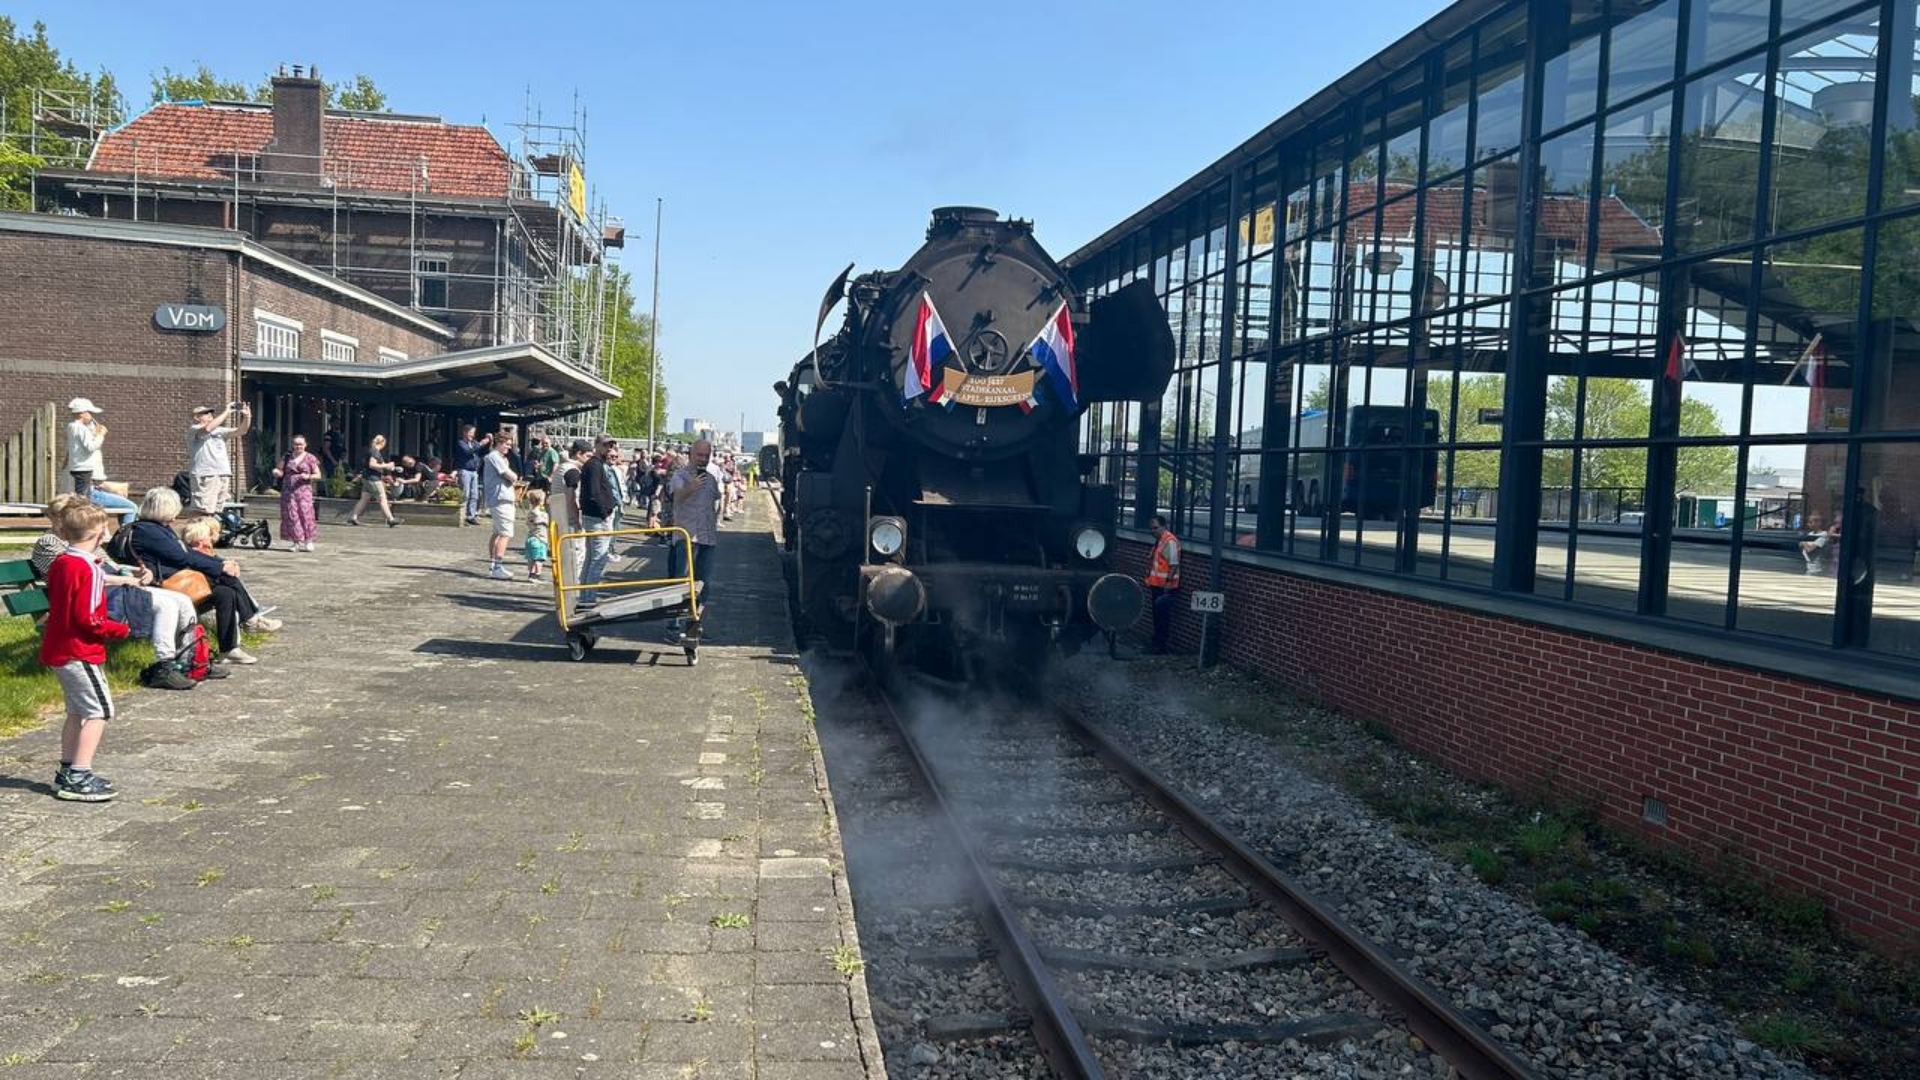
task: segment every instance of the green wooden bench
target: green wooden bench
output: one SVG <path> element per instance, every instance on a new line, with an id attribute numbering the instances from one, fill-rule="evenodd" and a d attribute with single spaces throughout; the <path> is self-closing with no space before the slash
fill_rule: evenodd
<path id="1" fill-rule="evenodd" d="M 8 615 L 21 616 L 36 616 L 48 612 L 49 605 L 46 593 L 37 580 L 29 559 L 0 560 L 0 589 L 10 590 L 4 594 L 4 605 Z"/>

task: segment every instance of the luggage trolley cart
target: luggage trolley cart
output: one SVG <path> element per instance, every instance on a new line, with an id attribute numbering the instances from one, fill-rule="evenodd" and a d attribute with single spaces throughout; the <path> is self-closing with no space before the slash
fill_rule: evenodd
<path id="1" fill-rule="evenodd" d="M 549 551 L 557 614 L 571 660 L 581 661 L 595 648 L 601 628 L 618 623 L 656 621 L 685 616 L 689 623 L 679 643 L 690 667 L 696 663 L 701 634 L 699 599 L 700 585 L 693 579 L 693 546 L 689 532 L 679 527 L 621 529 L 602 532 L 559 532 L 557 525 L 549 523 Z M 593 537 L 641 537 L 666 534 L 669 544 L 682 544 L 686 576 L 604 581 L 589 586 L 567 580 L 567 573 L 578 571 L 578 567 L 567 567 L 563 543 Z M 601 596 L 595 606 L 587 612 L 569 612 L 568 594 L 591 590 Z"/>

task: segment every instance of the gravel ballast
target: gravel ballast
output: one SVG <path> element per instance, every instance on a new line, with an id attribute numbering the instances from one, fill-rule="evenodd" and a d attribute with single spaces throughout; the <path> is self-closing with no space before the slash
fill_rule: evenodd
<path id="1" fill-rule="evenodd" d="M 1175 693 L 1144 693 L 1104 662 L 1074 664 L 1063 700 L 1072 700 L 1080 714 L 1123 741 L 1152 768 L 1340 911 L 1355 927 L 1394 950 L 1409 968 L 1447 994 L 1548 1076 L 1574 1078 L 1805 1078 L 1813 1074 L 1760 1048 L 1714 1011 L 1651 981 L 1644 973 L 1572 928 L 1560 926 L 1402 837 L 1344 792 L 1292 765 L 1284 745 L 1220 723 Z"/>

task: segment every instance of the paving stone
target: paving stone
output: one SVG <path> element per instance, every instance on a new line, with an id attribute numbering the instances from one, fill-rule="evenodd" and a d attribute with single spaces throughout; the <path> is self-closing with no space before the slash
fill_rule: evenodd
<path id="1" fill-rule="evenodd" d="M 759 1023 L 755 1025 L 757 1053 L 765 1058 L 778 1061 L 858 1061 L 860 1057 L 859 1035 L 850 1019 L 835 1022 Z"/>
<path id="2" fill-rule="evenodd" d="M 839 1022 L 851 1019 L 850 1002 L 844 985 L 826 984 L 797 984 L 793 985 L 757 985 L 752 990 L 751 1013 L 759 1024 L 789 1022 Z"/>
<path id="3" fill-rule="evenodd" d="M 773 985 L 818 983 L 844 985 L 847 979 L 836 969 L 831 953 L 825 950 L 817 952 L 772 952 L 762 953 L 755 957 L 755 979 L 758 984 Z"/>
<path id="4" fill-rule="evenodd" d="M 126 793 L 116 805 L 79 808 L 45 797 L 54 741 L 44 731 L 6 743 L 0 773 L 25 778 L 0 790 L 0 908 L 10 935 L 0 946 L 0 1055 L 21 1055 L 6 1077 L 173 1075 L 199 1078 L 585 1076 L 726 1080 L 775 1075 L 786 1062 L 809 1080 L 882 1076 L 878 1061 L 861 1061 L 850 987 L 827 956 L 852 937 L 824 780 L 801 704 L 777 558 L 761 503 L 720 538 L 716 594 L 699 668 L 626 662 L 657 649 L 655 626 L 610 627 L 591 663 L 565 660 L 545 590 L 484 580 L 475 530 L 331 530 L 318 556 L 246 552 L 244 567 L 257 595 L 279 606 L 288 626 L 258 648 L 263 663 L 187 695 L 129 694 L 100 759 Z"/>
<path id="5" fill-rule="evenodd" d="M 647 1024 L 640 1038 L 639 1060 L 650 1062 L 689 1062 L 703 1060 L 725 1063 L 752 1061 L 754 1053 L 753 1027 L 745 1023 L 711 1020 L 701 1021 L 660 1021 Z"/>

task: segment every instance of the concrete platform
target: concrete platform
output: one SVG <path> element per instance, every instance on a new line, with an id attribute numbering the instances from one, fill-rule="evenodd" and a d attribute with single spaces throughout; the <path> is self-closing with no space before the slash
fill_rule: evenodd
<path id="1" fill-rule="evenodd" d="M 262 663 L 188 693 L 144 691 L 126 698 L 97 765 L 124 793 L 104 807 L 59 803 L 49 796 L 58 740 L 51 730 L 0 743 L 0 1057 L 6 1076 L 488 1077 L 831 1078 L 884 1075 L 866 1001 L 833 807 L 795 659 L 766 503 L 722 535 L 700 665 L 632 663 L 657 648 L 658 625 L 611 628 L 586 662 L 568 660 L 546 585 L 486 580 L 482 530 L 322 528 L 319 553 L 241 552 L 245 575 L 288 625 L 258 652 Z"/>

